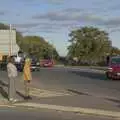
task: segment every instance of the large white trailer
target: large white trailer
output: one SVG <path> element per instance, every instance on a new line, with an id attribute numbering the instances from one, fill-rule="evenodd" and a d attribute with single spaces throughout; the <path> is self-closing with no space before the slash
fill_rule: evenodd
<path id="1" fill-rule="evenodd" d="M 14 30 L 0 30 L 0 54 L 3 55 L 7 56 L 10 55 L 16 55 L 18 53 L 19 49 L 19 47 L 16 42 L 16 31 Z"/>

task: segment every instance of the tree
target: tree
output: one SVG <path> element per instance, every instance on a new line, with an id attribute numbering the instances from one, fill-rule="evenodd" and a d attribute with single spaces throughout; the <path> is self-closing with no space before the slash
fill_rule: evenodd
<path id="1" fill-rule="evenodd" d="M 111 52 L 111 56 L 116 55 L 120 55 L 120 49 L 116 47 L 112 47 Z"/>
<path id="2" fill-rule="evenodd" d="M 70 41 L 70 46 L 68 48 L 68 56 L 73 58 L 76 57 L 80 60 L 83 61 L 92 62 L 94 61 L 95 63 L 100 61 L 105 57 L 107 53 L 110 53 L 111 49 L 111 42 L 108 37 L 108 34 L 104 31 L 97 29 L 99 28 L 87 27 L 83 27 L 79 29 L 73 31 L 69 34 L 70 38 L 69 43 Z"/>
<path id="3" fill-rule="evenodd" d="M 45 58 L 52 57 L 53 54 L 53 58 L 56 59 L 57 59 L 59 55 L 58 54 L 55 48 L 50 44 L 46 41 L 45 40 L 43 37 L 35 36 L 25 36 L 23 41 L 22 42 L 22 47 L 21 47 L 23 50 L 24 51 L 31 54 L 38 56 L 36 57 Z"/>

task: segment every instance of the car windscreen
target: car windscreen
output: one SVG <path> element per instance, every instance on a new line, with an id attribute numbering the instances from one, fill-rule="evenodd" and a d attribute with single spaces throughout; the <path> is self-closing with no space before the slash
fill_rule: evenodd
<path id="1" fill-rule="evenodd" d="M 120 58 L 112 58 L 111 60 L 111 64 L 120 64 Z"/>

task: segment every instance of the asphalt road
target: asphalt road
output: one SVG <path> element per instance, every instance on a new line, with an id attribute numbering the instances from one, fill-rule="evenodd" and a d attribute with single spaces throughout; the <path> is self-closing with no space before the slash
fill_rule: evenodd
<path id="1" fill-rule="evenodd" d="M 86 92 L 90 94 L 92 94 L 98 96 L 104 96 L 102 97 L 108 96 L 120 98 L 120 81 L 115 81 L 107 80 L 105 74 L 101 72 L 94 70 L 83 68 L 79 69 L 65 68 L 44 68 L 39 71 L 41 72 L 33 72 L 34 83 L 35 81 L 39 87 L 45 87 L 49 88 L 71 90 L 75 90 L 81 92 Z"/>
<path id="2" fill-rule="evenodd" d="M 95 116 L 91 116 L 85 115 L 74 113 L 64 112 L 63 114 L 63 112 L 48 110 L 32 110 L 28 109 L 30 110 L 25 109 L 27 110 L 20 108 L 16 108 L 12 109 L 6 108 L 0 108 L 0 119 L 3 120 L 116 120 L 113 118 L 103 117 Z"/>
<path id="3" fill-rule="evenodd" d="M 41 68 L 40 72 L 33 72 L 33 84 L 39 88 L 47 88 L 54 89 L 75 90 L 79 92 L 83 92 L 84 93 L 86 92 L 93 95 L 98 96 L 103 96 L 103 97 L 107 96 L 120 98 L 120 81 L 111 81 L 106 79 L 105 74 L 98 71 L 85 68 L 80 68 L 82 69 L 76 68 L 77 69 L 67 68 Z M 4 72 L 0 72 L 0 80 L 5 81 L 7 81 L 7 74 Z M 22 78 L 21 76 L 20 79 Z"/>

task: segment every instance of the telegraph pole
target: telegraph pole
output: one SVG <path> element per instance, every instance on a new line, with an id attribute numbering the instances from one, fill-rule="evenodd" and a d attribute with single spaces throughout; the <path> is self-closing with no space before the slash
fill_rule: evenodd
<path id="1" fill-rule="evenodd" d="M 11 37 L 12 27 L 10 23 L 10 25 L 9 28 L 10 26 L 9 33 L 9 56 L 13 55 L 12 54 L 12 41 Z"/>
<path id="2" fill-rule="evenodd" d="M 51 55 L 53 61 L 53 49 L 52 47 L 52 52 L 51 50 L 52 53 L 52 57 Z M 52 44 L 52 45 L 54 48 L 53 40 L 51 40 Z"/>

